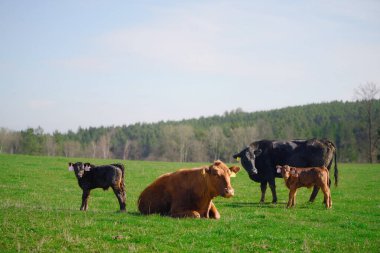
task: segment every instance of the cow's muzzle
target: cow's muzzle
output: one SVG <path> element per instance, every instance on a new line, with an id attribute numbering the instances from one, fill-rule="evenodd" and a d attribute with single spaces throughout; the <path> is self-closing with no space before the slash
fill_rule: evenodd
<path id="1" fill-rule="evenodd" d="M 224 197 L 228 198 L 234 196 L 234 189 L 232 188 L 225 188 L 224 191 Z"/>
<path id="2" fill-rule="evenodd" d="M 84 170 L 83 172 L 82 170 L 77 173 L 77 174 L 79 178 L 82 178 L 84 174 Z"/>

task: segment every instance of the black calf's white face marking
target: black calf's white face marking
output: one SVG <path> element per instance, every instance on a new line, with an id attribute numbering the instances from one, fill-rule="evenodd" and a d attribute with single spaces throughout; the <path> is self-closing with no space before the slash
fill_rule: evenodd
<path id="1" fill-rule="evenodd" d="M 85 171 L 89 171 L 91 170 L 91 166 L 89 165 L 84 165 L 83 163 L 79 162 L 78 162 L 74 164 L 73 163 L 69 163 L 68 171 L 75 171 L 75 174 L 80 178 L 82 178 L 85 172 Z"/>
<path id="2" fill-rule="evenodd" d="M 91 166 L 89 164 L 85 164 L 84 171 L 90 171 L 91 170 Z"/>

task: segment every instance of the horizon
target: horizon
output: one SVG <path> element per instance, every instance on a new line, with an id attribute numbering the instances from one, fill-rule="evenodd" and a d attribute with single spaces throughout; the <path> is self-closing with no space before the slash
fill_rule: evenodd
<path id="1" fill-rule="evenodd" d="M 62 2 L 40 1 L 0 1 L 0 90 L 0 127 L 18 131 L 39 126 L 47 132 L 66 132 L 81 128 L 130 125 L 138 123 L 150 123 L 209 117 L 240 108 L 247 112 L 267 111 L 281 108 L 333 101 L 353 101 L 355 88 L 369 82 L 380 84 L 380 2 L 371 0 L 359 1 L 315 1 L 310 3 L 287 1 L 248 2 L 244 1 L 174 1 L 170 0 L 135 2 L 114 1 L 102 2 L 75 1 L 70 0 Z"/>
<path id="2" fill-rule="evenodd" d="M 87 130 L 90 128 L 108 128 L 127 127 L 139 124 L 144 125 L 144 124 L 151 125 L 162 123 L 167 124 L 173 123 L 177 123 L 183 121 L 198 120 L 204 118 L 220 117 L 224 117 L 226 113 L 234 113 L 237 111 L 244 113 L 250 114 L 252 113 L 269 112 L 278 110 L 282 110 L 290 108 L 309 106 L 313 105 L 330 104 L 335 102 L 342 103 L 356 103 L 361 101 L 355 100 L 345 100 L 347 101 L 339 100 L 335 100 L 331 101 L 327 101 L 314 103 L 310 103 L 301 105 L 295 105 L 287 106 L 279 108 L 275 108 L 266 110 L 246 111 L 242 108 L 237 108 L 224 112 L 220 114 L 216 114 L 207 116 L 200 116 L 192 118 L 186 118 L 175 120 L 163 120 L 151 122 L 136 122 L 128 124 L 114 125 L 108 125 L 90 126 L 84 127 L 80 126 L 76 129 L 69 129 L 65 131 L 60 131 L 56 129 L 52 131 L 47 131 L 41 126 L 31 127 L 27 127 L 23 129 L 11 129 L 0 126 L 0 129 L 4 129 L 9 131 L 16 132 L 24 131 L 31 128 L 35 130 L 36 129 L 41 128 L 44 134 L 52 134 L 56 132 L 63 134 L 67 134 L 69 132 L 77 133 L 80 129 Z M 375 100 L 380 100 L 379 98 Z"/>

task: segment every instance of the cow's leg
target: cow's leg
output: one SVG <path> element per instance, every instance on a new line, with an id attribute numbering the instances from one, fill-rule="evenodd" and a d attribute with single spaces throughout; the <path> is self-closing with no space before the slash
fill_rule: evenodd
<path id="1" fill-rule="evenodd" d="M 324 200 L 326 207 L 327 208 L 331 208 L 332 203 L 331 202 L 331 192 L 328 186 L 327 185 L 323 185 L 325 186 L 322 186 L 322 190 L 324 195 L 324 199 L 326 200 Z"/>
<path id="2" fill-rule="evenodd" d="M 112 187 L 115 194 L 118 200 L 120 206 L 120 210 L 121 212 L 125 212 L 126 210 L 126 200 L 124 191 L 118 187 Z"/>
<path id="3" fill-rule="evenodd" d="M 213 202 L 211 201 L 209 210 L 208 215 L 207 219 L 208 218 L 220 219 L 220 214 L 217 209 Z"/>
<path id="4" fill-rule="evenodd" d="M 319 187 L 315 185 L 313 189 L 312 193 L 309 200 L 310 202 L 314 202 L 315 199 L 318 193 L 319 189 Z"/>
<path id="5" fill-rule="evenodd" d="M 289 192 L 289 198 L 287 206 L 287 208 L 292 207 L 293 205 L 296 192 L 296 189 L 292 188 L 291 188 Z"/>
<path id="6" fill-rule="evenodd" d="M 274 179 L 269 181 L 269 186 L 271 190 L 272 194 L 272 203 L 277 203 L 277 199 L 276 190 L 275 180 Z"/>
<path id="7" fill-rule="evenodd" d="M 265 180 L 263 183 L 262 181 L 260 185 L 261 189 L 261 196 L 260 203 L 264 203 L 265 199 L 265 195 L 267 187 L 267 183 Z"/>
<path id="8" fill-rule="evenodd" d="M 90 190 L 86 190 L 88 189 L 84 190 L 83 189 L 82 200 L 82 204 L 80 210 L 83 211 L 87 211 L 88 207 L 88 199 L 90 195 Z"/>
<path id="9" fill-rule="evenodd" d="M 199 212 L 190 210 L 186 210 L 188 211 L 177 211 L 171 212 L 171 213 L 170 217 L 171 216 L 175 218 L 200 218 L 201 216 Z"/>

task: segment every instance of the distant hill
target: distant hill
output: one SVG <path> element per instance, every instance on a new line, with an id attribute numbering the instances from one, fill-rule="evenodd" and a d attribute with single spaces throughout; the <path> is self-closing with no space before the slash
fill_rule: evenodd
<path id="1" fill-rule="evenodd" d="M 364 102 L 345 102 L 336 101 L 332 102 L 290 107 L 275 110 L 254 112 L 245 112 L 239 109 L 224 113 L 223 115 L 178 121 L 171 121 L 145 124 L 141 123 L 125 126 L 79 128 L 76 132 L 44 134 L 43 129 L 29 129 L 19 132 L 9 131 L 4 129 L 0 130 L 0 152 L 47 155 L 76 156 L 107 158 L 113 157 L 124 159 L 177 161 L 181 162 L 194 161 L 210 161 L 216 159 L 231 161 L 233 154 L 255 140 L 270 139 L 328 138 L 334 142 L 338 149 L 338 160 L 344 162 L 363 162 L 368 161 L 369 153 L 369 134 L 367 110 Z M 376 160 L 378 153 L 380 130 L 380 100 L 374 100 L 372 110 L 372 128 L 371 133 L 374 150 L 372 156 Z"/>

